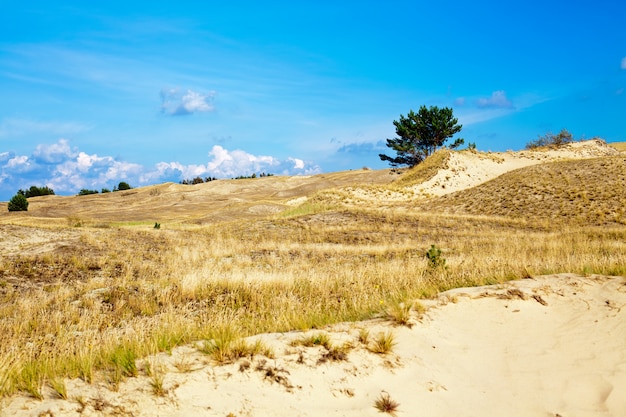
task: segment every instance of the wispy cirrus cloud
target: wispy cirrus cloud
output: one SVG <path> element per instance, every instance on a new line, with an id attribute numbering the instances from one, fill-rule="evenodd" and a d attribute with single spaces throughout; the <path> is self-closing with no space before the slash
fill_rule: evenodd
<path id="1" fill-rule="evenodd" d="M 189 89 L 185 91 L 178 88 L 171 88 L 169 89 L 162 89 L 160 93 L 161 101 L 161 109 L 162 113 L 173 116 L 190 115 L 195 113 L 210 112 L 215 110 L 213 103 L 216 92 L 212 91 L 205 93 L 196 92 Z"/>
<path id="2" fill-rule="evenodd" d="M 513 108 L 513 103 L 506 97 L 506 93 L 502 90 L 498 90 L 493 92 L 490 97 L 482 97 L 478 99 L 476 103 L 479 108 Z"/>
<path id="3" fill-rule="evenodd" d="M 622 70 L 626 70 L 626 57 L 623 57 L 621 61 L 620 67 Z"/>

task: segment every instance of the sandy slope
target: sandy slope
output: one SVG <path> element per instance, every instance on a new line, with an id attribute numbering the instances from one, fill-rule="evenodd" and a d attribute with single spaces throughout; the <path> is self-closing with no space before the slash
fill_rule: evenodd
<path id="1" fill-rule="evenodd" d="M 355 187 L 348 190 L 357 198 L 365 201 L 388 202 L 408 201 L 428 197 L 444 195 L 474 187 L 482 184 L 508 172 L 522 168 L 543 163 L 566 160 L 596 158 L 606 156 L 617 155 L 621 152 L 601 140 L 593 139 L 591 140 L 571 143 L 556 149 L 547 149 L 501 152 L 474 152 L 470 151 L 452 152 L 445 168 L 439 170 L 437 174 L 427 181 L 409 186 L 402 192 L 393 192 L 359 188 Z"/>
<path id="2" fill-rule="evenodd" d="M 3 410 L 4 415 L 57 416 L 102 415 L 165 416 L 380 416 L 373 404 L 384 391 L 399 403 L 397 416 L 450 416 L 625 416 L 626 410 L 626 279 L 618 277 L 585 277 L 563 274 L 512 282 L 503 286 L 453 290 L 441 295 L 411 327 L 399 327 L 382 320 L 334 326 L 328 329 L 334 342 L 350 341 L 356 346 L 345 361 L 319 363 L 323 348 L 290 347 L 289 342 L 302 336 L 298 333 L 260 335 L 276 352 L 276 359 L 255 358 L 223 366 L 210 365 L 209 359 L 190 347 L 176 349 L 171 356 L 164 354 L 148 360 L 153 368 L 160 363 L 166 370 L 164 384 L 168 392 L 164 398 L 153 395 L 148 377 L 131 378 L 113 393 L 104 385 L 89 386 L 79 381 L 68 381 L 69 397 L 81 397 L 82 405 L 76 400 L 14 398 Z M 382 356 L 369 352 L 357 339 L 361 327 L 368 328 L 372 338 L 382 331 L 393 331 L 397 344 L 392 353 Z M 176 369 L 183 362 L 192 369 L 183 373 Z"/>
<path id="3" fill-rule="evenodd" d="M 470 152 L 452 153 L 446 170 L 441 170 L 437 175 L 427 182 L 411 187 L 417 193 L 426 193 L 432 195 L 443 195 L 473 187 L 481 184 L 513 170 L 542 163 L 560 160 L 591 158 L 619 154 L 617 150 L 598 140 L 592 140 L 581 142 L 575 142 L 559 149 L 537 150 L 531 150 L 515 152 L 495 153 L 474 153 Z"/>
<path id="4" fill-rule="evenodd" d="M 381 416 L 372 405 L 384 391 L 400 404 L 397 415 L 402 416 L 626 416 L 626 277 L 585 277 L 563 274 L 512 282 L 503 286 L 452 290 L 431 302 L 424 317 L 414 317 L 414 327 L 399 327 L 383 320 L 340 325 L 327 329 L 334 343 L 351 342 L 355 347 L 344 362 L 321 361 L 323 348 L 290 347 L 290 341 L 303 336 L 299 333 L 258 335 L 277 353 L 273 360 L 261 357 L 217 367 L 190 345 L 146 360 L 153 369 L 163 367 L 166 396 L 153 395 L 149 377 L 129 378 L 115 393 L 105 384 L 88 385 L 78 380 L 67 382 L 69 400 L 54 399 L 50 391 L 42 402 L 21 396 L 5 400 L 0 407 L 0 416 L 93 416 L 97 415 L 164 416 Z M 559 151 L 492 153 L 452 153 L 448 166 L 427 183 L 414 186 L 413 197 L 400 193 L 385 194 L 388 199 L 414 198 L 422 194 L 439 195 L 475 186 L 511 170 L 547 161 L 571 158 L 586 158 L 615 154 L 615 150 L 597 141 L 574 143 Z M 373 339 L 379 332 L 393 331 L 397 343 L 392 354 L 382 356 L 370 352 L 357 340 L 361 328 L 368 329 Z M 288 194 L 276 196 L 282 199 L 302 198 L 290 185 Z M 361 198 L 381 199 L 365 191 Z M 155 196 L 163 199 L 167 189 Z"/>

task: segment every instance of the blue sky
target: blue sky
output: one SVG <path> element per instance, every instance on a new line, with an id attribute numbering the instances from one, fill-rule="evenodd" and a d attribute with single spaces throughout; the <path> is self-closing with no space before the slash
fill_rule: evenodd
<path id="1" fill-rule="evenodd" d="M 255 1 L 108 1 L 88 8 L 83 1 L 36 1 L 2 4 L 0 26 L 0 200 L 6 201 L 20 188 L 48 185 L 59 194 L 75 194 L 79 189 L 111 188 L 122 180 L 138 186 L 201 176 L 229 177 L 259 173 L 302 175 L 350 169 L 386 167 L 377 154 L 390 153 L 384 139 L 394 137 L 393 120 L 422 105 L 451 106 L 463 127 L 460 136 L 483 150 L 517 150 L 538 136 L 566 128 L 577 137 L 601 137 L 610 142 L 626 140 L 626 3 L 618 1 L 573 2 L 555 1 L 498 2 L 342 1 L 259 2 Z"/>

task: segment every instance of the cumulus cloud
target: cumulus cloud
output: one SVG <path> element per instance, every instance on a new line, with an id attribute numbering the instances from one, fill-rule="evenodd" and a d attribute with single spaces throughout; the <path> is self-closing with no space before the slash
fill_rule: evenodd
<path id="1" fill-rule="evenodd" d="M 57 164 L 75 156 L 75 152 L 70 148 L 69 143 L 66 139 L 60 139 L 57 143 L 51 144 L 38 144 L 33 153 L 33 158 L 37 163 L 48 164 Z"/>
<path id="2" fill-rule="evenodd" d="M 626 70 L 626 57 L 622 58 L 620 67 L 622 70 Z"/>
<path id="3" fill-rule="evenodd" d="M 90 155 L 71 147 L 66 139 L 60 139 L 55 143 L 37 145 L 30 156 L 24 155 L 16 155 L 11 152 L 0 153 L 0 199 L 8 199 L 7 195 L 15 193 L 18 189 L 36 185 L 40 186 L 44 185 L 52 187 L 59 194 L 76 193 L 82 188 L 98 188 L 105 187 L 110 188 L 118 182 L 138 175 L 143 169 L 140 165 L 117 160 L 109 156 Z"/>
<path id="4" fill-rule="evenodd" d="M 123 161 L 110 156 L 87 153 L 71 146 L 67 139 L 61 139 L 54 143 L 37 145 L 31 155 L 17 155 L 12 152 L 0 152 L 0 200 L 7 201 L 19 188 L 27 188 L 32 185 L 48 186 L 54 189 L 57 194 L 75 194 L 82 188 L 99 190 L 103 188 L 112 188 L 121 181 L 129 182 L 133 186 L 138 186 L 166 182 L 176 182 L 197 177 L 233 178 L 238 176 L 265 173 L 279 175 L 309 175 L 321 172 L 318 166 L 299 158 L 290 157 L 283 160 L 271 156 L 255 155 L 242 150 L 228 150 L 216 144 L 207 154 L 204 162 L 186 165 L 179 162 L 158 162 L 151 169 L 139 164 Z"/>
<path id="5" fill-rule="evenodd" d="M 477 101 L 477 106 L 481 108 L 509 108 L 513 107 L 512 103 L 506 96 L 505 91 L 500 90 L 498 91 L 494 91 L 490 97 L 484 98 L 479 98 Z"/>
<path id="6" fill-rule="evenodd" d="M 194 113 L 209 112 L 216 110 L 213 104 L 215 93 L 214 91 L 204 94 L 190 90 L 183 91 L 177 87 L 170 89 L 162 89 L 160 94 L 161 98 L 161 111 L 165 114 L 175 116 L 186 115 L 190 115 Z"/>
<path id="7" fill-rule="evenodd" d="M 305 164 L 303 160 L 296 158 L 288 158 L 289 161 L 293 162 L 293 169 L 303 169 L 305 168 Z"/>
<path id="8" fill-rule="evenodd" d="M 176 181 L 198 177 L 233 178 L 239 176 L 249 176 L 253 174 L 268 173 L 279 175 L 296 175 L 303 174 L 308 175 L 321 172 L 318 166 L 297 158 L 289 157 L 283 160 L 270 156 L 254 155 L 242 150 L 229 150 L 219 145 L 214 145 L 207 155 L 209 160 L 204 164 L 196 164 L 184 165 L 178 162 L 160 162 L 155 165 L 155 169 L 142 175 L 142 181 L 148 182 L 159 181 Z"/>

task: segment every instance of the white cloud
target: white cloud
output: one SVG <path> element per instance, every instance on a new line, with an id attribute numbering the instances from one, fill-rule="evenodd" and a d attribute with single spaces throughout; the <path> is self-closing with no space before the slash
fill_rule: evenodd
<path id="1" fill-rule="evenodd" d="M 288 158 L 288 160 L 294 163 L 293 169 L 303 169 L 305 166 L 304 161 L 300 159 L 296 158 Z"/>
<path id="2" fill-rule="evenodd" d="M 486 98 L 479 98 L 477 101 L 477 106 L 481 108 L 495 107 L 496 108 L 512 108 L 513 106 L 512 102 L 506 97 L 505 91 L 500 90 L 498 91 L 494 91 L 490 97 Z"/>
<path id="3" fill-rule="evenodd" d="M 163 89 L 160 94 L 161 98 L 161 109 L 163 113 L 174 116 L 181 115 L 189 115 L 194 113 L 215 111 L 215 107 L 212 103 L 215 95 L 214 91 L 204 94 L 190 90 L 184 92 L 177 88 L 171 89 Z"/>
<path id="4" fill-rule="evenodd" d="M 622 58 L 620 67 L 622 70 L 626 70 L 626 57 Z"/>
<path id="5" fill-rule="evenodd" d="M 59 163 L 73 157 L 75 155 L 75 151 L 70 148 L 69 143 L 66 139 L 60 139 L 58 142 L 50 145 L 44 144 L 38 144 L 33 153 L 33 157 L 36 162 L 41 163 L 54 164 Z"/>
<path id="6" fill-rule="evenodd" d="M 22 172 L 28 169 L 31 165 L 27 156 L 15 156 L 7 161 L 6 166 L 9 169 L 14 169 L 19 171 L 17 172 Z"/>
<path id="7" fill-rule="evenodd" d="M 215 144 L 208 153 L 209 161 L 204 165 L 193 164 L 185 165 L 178 162 L 160 162 L 155 165 L 155 170 L 146 173 L 141 176 L 140 182 L 147 183 L 169 181 L 177 181 L 199 177 L 233 178 L 239 176 L 248 176 L 262 173 L 282 175 L 296 175 L 303 174 L 308 175 L 322 172 L 318 166 L 297 158 L 290 157 L 285 160 L 280 160 L 271 156 L 254 155 L 242 150 L 229 150 Z"/>
<path id="8" fill-rule="evenodd" d="M 280 165 L 280 161 L 270 156 L 256 156 L 241 150 L 237 150 L 229 151 L 216 144 L 208 154 L 212 158 L 207 165 L 208 172 L 215 176 L 228 177 L 233 177 L 241 175 L 250 175 L 253 173 L 266 172 L 270 172 Z"/>
<path id="9" fill-rule="evenodd" d="M 111 188 L 121 181 L 129 182 L 133 186 L 139 186 L 170 181 L 175 182 L 200 176 L 205 177 L 230 178 L 263 173 L 281 175 L 315 174 L 321 172 L 318 166 L 301 159 L 290 157 L 283 160 L 268 155 L 254 155 L 242 150 L 228 150 L 216 144 L 208 153 L 206 163 L 184 165 L 179 162 L 158 162 L 153 169 L 147 169 L 142 165 L 117 159 L 113 157 L 87 153 L 71 147 L 67 139 L 60 139 L 55 143 L 37 145 L 31 156 L 19 155 L 9 152 L 0 152 L 0 200 L 7 200 L 19 189 L 35 185 L 52 187 L 57 194 L 74 194 L 83 188 L 92 189 Z"/>

